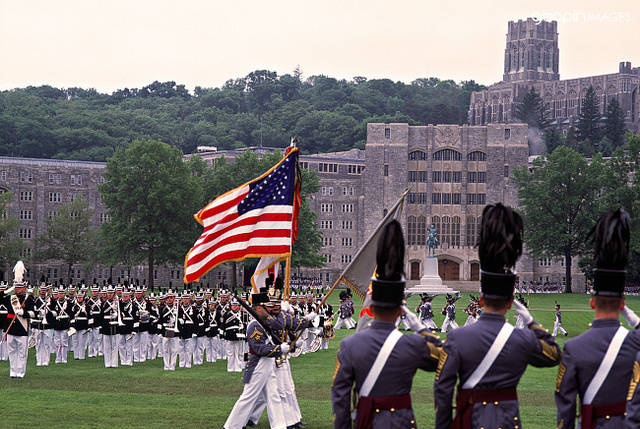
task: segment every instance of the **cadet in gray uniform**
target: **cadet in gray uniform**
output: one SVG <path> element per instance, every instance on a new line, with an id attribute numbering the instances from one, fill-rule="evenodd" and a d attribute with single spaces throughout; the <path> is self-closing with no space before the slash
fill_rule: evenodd
<path id="1" fill-rule="evenodd" d="M 518 302 L 513 300 L 515 277 L 511 270 L 522 253 L 522 238 L 523 225 L 520 216 L 510 208 L 499 204 L 486 206 L 483 211 L 479 247 L 479 256 L 481 268 L 481 294 L 479 301 L 484 310 L 476 323 L 451 331 L 444 345 L 435 379 L 434 390 L 437 429 L 517 428 L 521 426 L 516 387 L 528 364 L 539 367 L 549 367 L 557 365 L 560 359 L 560 350 L 553 337 L 534 321 L 527 309 Z M 513 304 L 529 329 L 516 329 L 505 320 L 505 313 Z M 456 415 L 452 420 L 452 396 L 459 379 Z"/>
<path id="2" fill-rule="evenodd" d="M 400 224 L 394 220 L 385 226 L 377 248 L 377 277 L 372 279 L 372 294 L 371 309 L 375 318 L 370 327 L 342 340 L 331 391 L 334 416 L 334 429 L 352 428 L 351 405 L 351 393 L 354 383 L 359 394 L 355 427 L 359 429 L 416 428 L 412 407 L 410 394 L 413 377 L 418 369 L 435 372 L 441 351 L 441 341 L 412 313 L 403 306 L 405 280 L 403 275 L 404 257 L 404 241 Z M 396 329 L 395 321 L 404 312 L 409 327 L 419 333 L 404 335 Z"/>
<path id="3" fill-rule="evenodd" d="M 594 270 L 594 283 L 590 303 L 595 312 L 595 317 L 589 330 L 565 343 L 562 359 L 558 373 L 555 396 L 557 407 L 557 428 L 575 428 L 576 408 L 579 396 L 581 405 L 580 416 L 580 425 L 582 429 L 605 428 L 621 428 L 624 423 L 625 403 L 637 353 L 640 348 L 639 331 L 630 332 L 619 323 L 619 315 L 621 311 L 632 327 L 636 328 L 640 321 L 636 315 L 626 307 L 623 296 L 629 241 L 629 215 L 622 210 L 608 212 L 602 216 L 592 231 L 595 245 Z M 629 420 L 638 419 L 634 411 Z M 627 427 L 639 428 L 638 424 Z"/>

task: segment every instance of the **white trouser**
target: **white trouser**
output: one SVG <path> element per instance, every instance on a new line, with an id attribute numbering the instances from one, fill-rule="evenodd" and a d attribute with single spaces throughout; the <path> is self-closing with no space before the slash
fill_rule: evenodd
<path id="1" fill-rule="evenodd" d="M 180 339 L 177 337 L 170 338 L 166 337 L 162 337 L 162 355 L 164 363 L 164 370 L 175 370 L 176 361 L 179 345 L 178 343 Z"/>
<path id="2" fill-rule="evenodd" d="M 424 319 L 421 319 L 422 323 L 428 328 L 430 329 L 437 330 L 438 329 L 436 324 L 435 323 L 432 318 L 428 318 Z"/>
<path id="3" fill-rule="evenodd" d="M 472 325 L 473 324 L 477 322 L 477 320 L 474 316 L 470 315 L 469 315 L 466 321 L 464 326 Z"/>
<path id="4" fill-rule="evenodd" d="M 73 354 L 74 352 L 74 359 L 75 357 L 75 352 L 77 345 L 77 339 L 79 338 L 75 334 L 69 337 L 68 338 L 68 351 L 70 350 Z"/>
<path id="5" fill-rule="evenodd" d="M 275 359 L 271 358 L 260 358 L 257 365 L 252 374 L 250 382 L 244 385 L 243 391 L 234 406 L 224 425 L 224 429 L 242 429 L 246 424 L 251 414 L 255 407 L 256 402 L 264 395 L 271 429 L 284 429 L 287 427 L 283 411 L 281 400 L 277 386 L 278 384 L 275 372 Z"/>
<path id="6" fill-rule="evenodd" d="M 410 330 L 407 324 L 406 319 L 401 316 L 399 316 L 395 323 L 397 328 L 399 326 L 402 321 L 404 331 L 405 330 Z"/>
<path id="7" fill-rule="evenodd" d="M 98 327 L 94 327 L 89 331 L 88 344 L 88 357 L 94 357 L 98 356 L 100 349 L 101 351 L 102 339 L 102 335 L 100 332 Z"/>
<path id="8" fill-rule="evenodd" d="M 195 344 L 195 338 L 189 338 L 187 339 L 179 339 L 178 343 L 179 345 L 178 353 L 179 361 L 179 368 L 192 368 L 192 357 Z"/>
<path id="9" fill-rule="evenodd" d="M 348 320 L 341 317 L 338 317 L 338 321 L 336 323 L 334 327 L 335 330 L 340 329 L 341 329 L 343 324 L 344 324 L 346 329 L 348 329 L 349 328 L 347 323 L 346 320 Z"/>
<path id="10" fill-rule="evenodd" d="M 151 335 L 150 333 L 149 338 L 148 355 L 148 359 L 153 360 L 155 360 L 158 355 L 159 349 L 162 342 L 162 338 L 159 334 L 155 334 Z"/>
<path id="11" fill-rule="evenodd" d="M 53 336 L 54 344 L 54 348 L 56 356 L 55 363 L 67 363 L 67 356 L 69 348 L 69 338 L 66 330 L 54 330 Z"/>
<path id="12" fill-rule="evenodd" d="M 118 348 L 120 340 L 120 334 L 115 334 L 113 335 L 103 335 L 103 350 L 105 367 L 110 368 L 114 368 L 118 367 Z"/>
<path id="13" fill-rule="evenodd" d="M 4 330 L 0 330 L 0 361 L 4 361 L 8 360 L 8 351 L 7 340 L 5 337 L 5 332 Z M 4 341 L 1 340 L 4 338 Z"/>
<path id="14" fill-rule="evenodd" d="M 221 338 L 220 343 L 220 347 L 219 351 L 220 351 L 219 359 L 225 360 L 228 359 L 228 349 L 230 346 L 230 341 Z"/>
<path id="15" fill-rule="evenodd" d="M 209 362 L 216 362 L 219 357 L 219 338 L 215 337 L 205 337 L 206 361 Z"/>
<path id="16" fill-rule="evenodd" d="M 277 387 L 285 420 L 287 427 L 295 425 L 301 420 L 301 416 L 295 392 L 295 387 L 291 378 L 291 374 L 290 370 L 289 361 L 285 359 L 279 368 L 276 366 L 275 371 L 277 382 Z M 257 423 L 267 405 L 266 396 L 262 395 L 256 403 L 253 411 L 250 416 L 250 421 Z"/>
<path id="17" fill-rule="evenodd" d="M 447 316 L 444 321 L 441 330 L 442 333 L 447 332 L 451 329 L 456 329 L 459 327 L 455 320 L 452 320 Z"/>
<path id="18" fill-rule="evenodd" d="M 205 346 L 208 341 L 208 337 L 203 336 L 195 338 L 195 343 L 193 353 L 193 365 L 203 365 Z"/>
<path id="19" fill-rule="evenodd" d="M 321 346 L 321 350 L 328 350 L 329 339 L 323 338 L 322 339 Z"/>
<path id="20" fill-rule="evenodd" d="M 36 362 L 37 366 L 48 366 L 50 362 L 50 356 L 52 347 L 53 337 L 53 329 L 44 329 L 42 330 L 36 330 L 36 343 L 35 347 L 36 351 Z"/>
<path id="21" fill-rule="evenodd" d="M 119 335 L 118 348 L 118 352 L 120 357 L 120 361 L 121 365 L 128 366 L 132 366 L 133 360 L 133 352 L 134 338 L 138 335 L 133 333 L 131 334 L 123 334 Z"/>
<path id="22" fill-rule="evenodd" d="M 10 376 L 22 378 L 26 372 L 28 353 L 28 336 L 19 336 L 7 335 L 6 340 L 8 352 L 8 357 L 10 365 Z"/>
<path id="23" fill-rule="evenodd" d="M 557 320 L 554 322 L 554 326 L 552 334 L 553 337 L 557 336 L 558 331 L 559 331 L 564 335 L 568 334 L 567 333 L 567 331 L 563 328 L 561 322 L 560 324 Z"/>
<path id="24" fill-rule="evenodd" d="M 244 364 L 243 341 L 228 341 L 227 346 L 227 372 L 242 372 Z"/>
<path id="25" fill-rule="evenodd" d="M 73 351 L 74 355 L 74 359 L 85 360 L 85 355 L 87 348 L 87 344 L 91 333 L 86 330 L 78 330 L 72 337 L 72 338 L 76 337 L 75 344 L 75 348 Z"/>
<path id="26" fill-rule="evenodd" d="M 136 334 L 133 339 L 133 354 L 135 362 L 144 362 L 147 356 L 149 344 L 149 333 L 145 331 Z"/>

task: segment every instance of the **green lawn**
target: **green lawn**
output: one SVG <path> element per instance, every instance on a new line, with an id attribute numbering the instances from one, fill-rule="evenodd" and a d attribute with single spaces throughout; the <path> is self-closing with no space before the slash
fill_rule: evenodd
<path id="1" fill-rule="evenodd" d="M 0 427 L 93 428 L 221 428 L 242 388 L 239 374 L 226 373 L 226 362 L 209 363 L 197 368 L 177 370 L 170 373 L 163 372 L 161 359 L 130 367 L 105 370 L 102 358 L 79 362 L 71 359 L 68 364 L 41 368 L 35 366 L 35 353 L 31 349 L 26 379 L 18 380 L 8 378 L 8 362 L 0 362 L 0 396 L 3 400 Z M 302 413 L 310 428 L 331 428 L 332 424 L 330 386 L 339 340 L 355 331 L 340 330 L 328 349 L 292 360 L 292 369 Z M 545 429 L 555 427 L 555 408 L 553 396 L 557 368 L 541 369 L 530 368 L 523 377 L 518 390 L 521 403 L 521 412 L 525 427 Z M 553 325 L 555 299 L 562 303 L 564 326 L 570 338 L 586 330 L 592 317 L 588 304 L 588 295 L 531 295 L 531 307 L 535 318 L 550 330 Z M 421 372 L 415 377 L 412 395 L 418 423 L 423 428 L 433 427 L 432 374 Z M 469 300 L 465 297 L 458 302 L 458 322 L 464 323 L 467 315 L 461 312 Z M 629 297 L 630 307 L 640 311 L 640 297 Z M 444 300 L 440 296 L 434 300 L 434 312 L 439 313 Z M 257 428 L 269 428 L 266 412 Z M 408 305 L 414 309 L 419 298 L 412 297 Z M 436 320 L 440 325 L 444 317 L 437 313 Z M 332 296 L 332 303 L 337 304 L 337 298 Z M 509 316 L 512 323 L 514 313 L 510 312 Z M 558 340 L 563 343 L 567 338 L 563 337 Z"/>

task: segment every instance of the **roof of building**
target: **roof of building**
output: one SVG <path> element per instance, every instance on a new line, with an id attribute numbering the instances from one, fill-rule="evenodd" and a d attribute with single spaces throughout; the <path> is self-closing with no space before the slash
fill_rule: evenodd
<path id="1" fill-rule="evenodd" d="M 39 158 L 32 158 L 12 157 L 0 156 L 0 164 L 21 164 L 33 166 L 34 165 L 40 166 L 61 167 L 90 168 L 103 169 L 107 166 L 105 162 L 84 161 L 68 160 L 47 159 Z"/>

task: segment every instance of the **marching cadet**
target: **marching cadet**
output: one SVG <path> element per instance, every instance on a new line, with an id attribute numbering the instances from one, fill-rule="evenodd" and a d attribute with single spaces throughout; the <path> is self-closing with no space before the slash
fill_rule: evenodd
<path id="1" fill-rule="evenodd" d="M 158 355 L 158 351 L 161 340 L 161 330 L 159 326 L 159 321 L 160 317 L 158 305 L 159 300 L 153 291 L 149 296 L 149 304 L 146 309 L 149 313 L 149 318 L 148 329 L 149 339 L 147 351 L 147 359 L 151 360 L 155 360 Z"/>
<path id="2" fill-rule="evenodd" d="M 208 302 L 209 310 L 207 314 L 208 318 L 208 325 L 206 329 L 206 362 L 215 362 L 219 359 L 221 359 L 221 347 L 218 322 L 219 318 L 219 311 L 218 302 L 214 299 L 210 298 Z"/>
<path id="3" fill-rule="evenodd" d="M 356 427 L 360 429 L 405 428 L 416 428 L 410 394 L 412 381 L 417 369 L 436 371 L 441 351 L 441 341 L 422 324 L 418 318 L 403 305 L 405 282 L 403 273 L 404 259 L 404 240 L 400 224 L 394 220 L 385 226 L 378 242 L 376 258 L 377 265 L 376 277 L 372 278 L 372 294 L 371 309 L 375 318 L 370 327 L 342 340 L 338 354 L 331 391 L 334 416 L 334 429 L 352 428 L 351 393 L 354 383 L 358 396 L 357 411 L 355 415 Z M 404 311 L 408 325 L 419 333 L 403 335 L 395 326 L 395 321 Z"/>
<path id="4" fill-rule="evenodd" d="M 637 383 L 639 368 L 634 367 L 634 359 L 640 347 L 640 336 L 638 331 L 630 332 L 619 323 L 619 316 L 621 311 L 632 328 L 637 328 L 640 320 L 624 303 L 625 267 L 628 259 L 630 218 L 624 210 L 605 212 L 591 232 L 594 240 L 594 283 L 590 303 L 595 312 L 595 318 L 587 331 L 565 343 L 564 349 L 556 383 L 555 397 L 557 408 L 557 428 L 575 428 L 577 398 L 581 398 L 580 425 L 582 429 L 607 428 L 621 428 L 624 423 L 625 405 L 630 381 Z M 638 419 L 633 405 L 630 410 L 632 415 L 625 427 L 632 428 L 640 427 L 629 423 Z"/>
<path id="5" fill-rule="evenodd" d="M 479 304 L 474 296 L 470 296 L 470 301 L 468 307 L 464 310 L 468 315 L 467 319 L 464 326 L 467 326 L 477 322 L 477 309 L 479 305 Z"/>
<path id="6" fill-rule="evenodd" d="M 193 354 L 193 365 L 203 365 L 205 349 L 208 339 L 206 335 L 209 329 L 209 320 L 208 309 L 204 301 L 204 294 L 202 291 L 198 291 L 196 295 L 194 307 L 195 317 L 195 333 L 196 335 Z"/>
<path id="7" fill-rule="evenodd" d="M 218 325 L 221 333 L 220 336 L 220 343 L 222 358 L 220 359 L 227 359 L 228 356 L 227 353 L 229 347 L 229 343 L 226 339 L 224 333 L 224 317 L 229 310 L 230 312 L 230 300 L 229 302 L 230 294 L 226 289 L 222 289 L 220 292 L 219 314 Z"/>
<path id="8" fill-rule="evenodd" d="M 340 294 L 340 306 L 338 310 L 338 320 L 335 325 L 335 329 L 341 329 L 343 324 L 345 325 L 346 329 L 351 329 L 355 328 L 355 322 L 352 317 L 353 313 L 352 307 L 348 304 L 348 297 L 346 291 L 341 291 Z"/>
<path id="9" fill-rule="evenodd" d="M 566 330 L 562 327 L 562 315 L 560 309 L 560 304 L 556 303 L 555 306 L 555 318 L 553 331 L 552 335 L 555 337 L 557 336 L 558 330 L 565 336 L 567 336 L 568 335 Z"/>
<path id="10" fill-rule="evenodd" d="M 87 303 L 85 300 L 85 292 L 82 290 L 77 293 L 75 303 L 72 304 L 71 311 L 72 318 L 70 324 L 74 331 L 72 337 L 76 336 L 75 347 L 72 351 L 75 359 L 78 360 L 84 360 L 89 335 L 88 331 L 89 327 L 89 321 L 90 317 Z"/>
<path id="11" fill-rule="evenodd" d="M 227 372 L 242 372 L 243 366 L 243 342 L 245 338 L 245 330 L 241 320 L 240 309 L 240 305 L 235 297 L 231 302 L 231 308 L 223 317 L 223 321 L 224 337 L 227 342 Z"/>
<path id="12" fill-rule="evenodd" d="M 443 312 L 446 316 L 440 331 L 443 333 L 447 332 L 451 329 L 455 329 L 459 328 L 459 327 L 455 320 L 456 315 L 455 312 L 455 304 L 456 298 L 451 296 L 447 295 L 447 304 Z"/>
<path id="13" fill-rule="evenodd" d="M 434 316 L 432 306 L 432 301 L 435 297 L 428 294 L 424 294 L 422 298 L 422 303 L 419 307 L 418 313 L 420 317 L 420 321 L 432 331 L 436 331 L 438 330 L 437 326 L 433 320 Z"/>
<path id="14" fill-rule="evenodd" d="M 67 356 L 69 348 L 69 340 L 68 331 L 70 327 L 71 317 L 71 306 L 70 302 L 66 297 L 64 286 L 60 286 L 54 293 L 53 299 L 50 304 L 48 312 L 48 323 L 53 329 L 53 337 L 54 351 L 56 355 L 55 363 L 67 363 Z"/>
<path id="15" fill-rule="evenodd" d="M 131 299 L 132 292 L 128 289 L 124 289 L 122 293 L 122 297 L 119 304 L 120 316 L 121 323 L 118 328 L 119 339 L 118 346 L 118 353 L 120 357 L 120 363 L 125 366 L 132 366 L 133 362 L 133 338 L 135 335 L 135 330 L 139 324 L 139 315 L 136 307 Z"/>
<path id="16" fill-rule="evenodd" d="M 100 328 L 103 340 L 103 352 L 105 368 L 114 368 L 118 367 L 118 357 L 119 337 L 118 328 L 121 323 L 120 308 L 120 300 L 115 294 L 114 287 L 110 284 L 106 290 L 106 298 L 101 307 L 101 318 L 102 324 Z"/>
<path id="17" fill-rule="evenodd" d="M 178 348 L 179 368 L 191 368 L 192 364 L 192 357 L 194 349 L 195 337 L 195 312 L 193 307 L 191 304 L 191 291 L 184 290 L 181 297 L 181 302 L 178 308 L 178 329 L 179 335 Z"/>
<path id="18" fill-rule="evenodd" d="M 453 428 L 457 429 L 486 428 L 515 428 L 521 426 L 516 387 L 528 364 L 538 367 L 548 367 L 558 365 L 560 358 L 560 350 L 553 337 L 534 321 L 528 310 L 513 298 L 515 275 L 512 270 L 522 253 L 522 218 L 510 208 L 499 204 L 485 206 L 483 211 L 478 249 L 481 269 L 481 293 L 479 301 L 484 310 L 477 323 L 450 331 L 444 345 L 435 379 L 434 396 L 436 415 L 435 429 Z M 506 321 L 505 314 L 513 304 L 529 329 L 516 329 Z M 459 385 L 455 418 L 452 423 L 452 397 L 458 379 Z"/>
<path id="19" fill-rule="evenodd" d="M 160 324 L 162 331 L 162 355 L 164 363 L 164 370 L 174 371 L 179 348 L 178 325 L 178 306 L 174 303 L 176 295 L 170 288 L 165 295 L 166 300 L 165 304 L 160 310 Z"/>
<path id="20" fill-rule="evenodd" d="M 333 313 L 332 306 L 325 302 L 325 303 L 321 305 L 323 297 L 318 296 L 317 300 L 318 310 L 318 314 L 320 318 L 319 323 L 320 328 L 321 326 L 321 350 L 327 350 L 328 348 L 329 340 L 334 337 L 333 330 L 333 325 L 332 321 L 333 317 Z"/>
<path id="21" fill-rule="evenodd" d="M 7 285 L 3 281 L 0 285 L 0 361 L 8 361 L 8 351 L 7 342 L 5 338 L 7 328 L 9 324 L 7 316 L 8 315 L 9 307 L 11 306 L 10 301 L 10 294 L 13 290 L 13 286 L 11 290 L 7 290 Z"/>
<path id="22" fill-rule="evenodd" d="M 243 391 L 233 408 L 222 429 L 239 429 L 244 428 L 257 401 L 264 397 L 267 403 L 267 410 L 271 429 L 286 429 L 286 424 L 280 397 L 277 387 L 277 379 L 275 373 L 275 358 L 289 351 L 289 345 L 285 343 L 280 344 L 278 339 L 272 337 L 270 331 L 264 320 L 268 314 L 264 306 L 268 300 L 266 289 L 262 288 L 260 293 L 252 294 L 252 304 L 257 318 L 250 322 L 246 331 L 250 349 L 250 353 L 242 379 L 245 384 Z"/>
<path id="23" fill-rule="evenodd" d="M 75 303 L 77 298 L 76 291 L 76 287 L 72 284 L 70 278 L 70 283 L 67 289 L 67 295 L 66 297 L 68 304 L 70 318 L 72 317 L 71 310 Z M 77 336 L 73 335 L 68 335 L 68 345 L 69 343 L 68 350 L 75 351 Z"/>
<path id="24" fill-rule="evenodd" d="M 133 339 L 133 358 L 134 362 L 143 362 L 147 359 L 148 350 L 150 346 L 150 319 L 151 303 L 145 298 L 145 289 L 141 286 L 137 285 L 135 289 L 134 307 L 135 306 L 139 316 L 138 326 L 134 329 L 135 335 Z"/>
<path id="25" fill-rule="evenodd" d="M 100 287 L 96 284 L 94 278 L 94 283 L 91 288 L 91 296 L 87 298 L 87 304 L 89 315 L 89 327 L 88 350 L 88 358 L 99 356 L 102 344 L 102 339 L 99 327 L 101 326 L 101 306 L 102 302 L 100 298 Z M 106 299 L 106 293 L 104 295 Z"/>
<path id="26" fill-rule="evenodd" d="M 43 283 L 39 289 L 39 296 L 34 299 L 34 308 L 36 317 L 31 320 L 31 327 L 34 331 L 36 336 L 36 342 L 35 346 L 36 352 L 36 366 L 48 366 L 50 361 L 50 357 L 52 345 L 53 333 L 51 327 L 47 324 L 46 316 L 50 300 L 47 294 L 49 289 L 47 285 Z"/>

